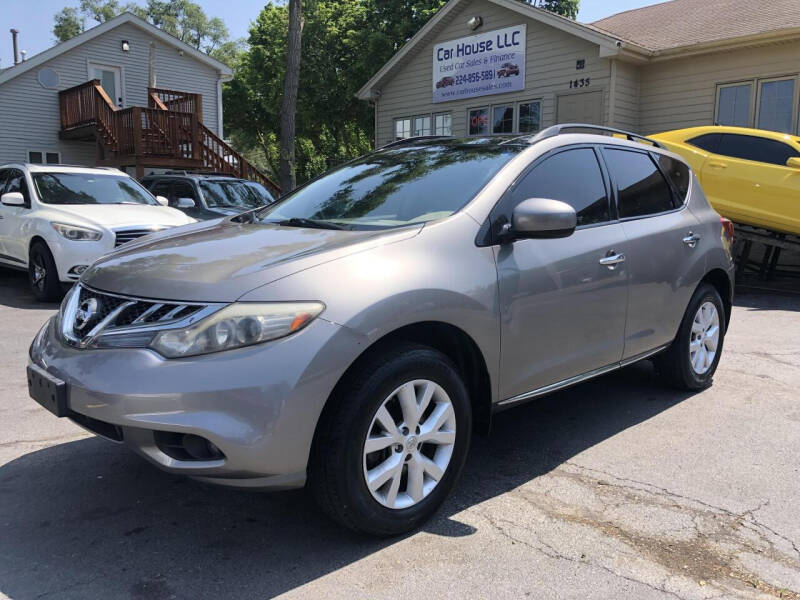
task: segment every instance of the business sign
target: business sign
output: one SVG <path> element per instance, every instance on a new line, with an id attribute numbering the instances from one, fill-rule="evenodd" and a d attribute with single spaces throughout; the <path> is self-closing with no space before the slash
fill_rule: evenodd
<path id="1" fill-rule="evenodd" d="M 526 25 L 522 24 L 445 42 L 435 46 L 433 53 L 433 103 L 439 103 L 448 101 L 523 90 L 525 86 Z"/>

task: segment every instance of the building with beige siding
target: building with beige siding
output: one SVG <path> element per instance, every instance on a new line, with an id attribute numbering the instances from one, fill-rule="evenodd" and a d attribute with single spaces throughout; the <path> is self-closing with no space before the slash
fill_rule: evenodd
<path id="1" fill-rule="evenodd" d="M 676 0 L 621 13 L 591 24 L 581 24 L 515 0 L 451 0 L 358 92 L 358 97 L 375 105 L 376 146 L 414 135 L 453 135 L 458 136 L 529 133 L 557 123 L 586 122 L 644 133 L 716 123 L 774 130 L 797 134 L 800 103 L 800 2 L 796 0 Z"/>

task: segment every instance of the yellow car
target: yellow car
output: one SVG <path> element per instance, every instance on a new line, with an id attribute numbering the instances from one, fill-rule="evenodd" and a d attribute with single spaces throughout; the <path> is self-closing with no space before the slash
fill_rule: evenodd
<path id="1" fill-rule="evenodd" d="M 710 202 L 717 212 L 732 221 L 800 236 L 800 137 L 763 130 L 721 126 L 705 126 L 660 133 L 651 137 L 686 159 L 695 171 Z"/>

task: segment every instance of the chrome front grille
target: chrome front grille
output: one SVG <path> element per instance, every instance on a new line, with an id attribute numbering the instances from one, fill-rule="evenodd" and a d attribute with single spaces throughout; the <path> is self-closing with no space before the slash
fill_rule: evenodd
<path id="1" fill-rule="evenodd" d="M 62 334 L 67 342 L 80 347 L 94 346 L 103 347 L 146 347 L 157 331 L 168 328 L 188 326 L 221 308 L 220 304 L 187 303 L 150 300 L 102 293 L 80 285 L 68 297 L 63 313 Z"/>
<path id="2" fill-rule="evenodd" d="M 132 229 L 122 230 L 115 230 L 115 248 L 149 234 L 166 229 L 163 227 L 157 227 L 153 228 Z"/>

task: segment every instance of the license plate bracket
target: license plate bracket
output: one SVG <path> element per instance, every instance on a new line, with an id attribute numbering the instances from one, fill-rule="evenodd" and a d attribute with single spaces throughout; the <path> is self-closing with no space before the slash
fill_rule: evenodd
<path id="1" fill-rule="evenodd" d="M 70 412 L 68 406 L 67 384 L 62 380 L 52 375 L 37 365 L 32 364 L 27 367 L 27 374 L 29 393 L 34 400 L 49 411 L 59 417 L 66 417 Z"/>

